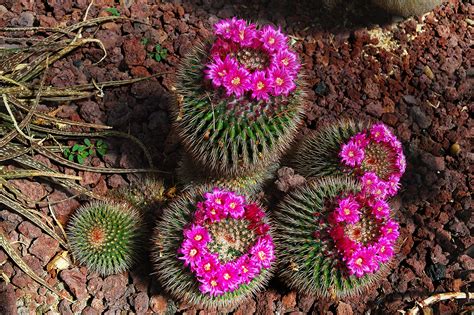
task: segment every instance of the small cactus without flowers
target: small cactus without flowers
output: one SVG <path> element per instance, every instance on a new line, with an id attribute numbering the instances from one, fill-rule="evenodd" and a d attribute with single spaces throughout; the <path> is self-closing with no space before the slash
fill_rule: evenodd
<path id="1" fill-rule="evenodd" d="M 275 258 L 273 241 L 265 214 L 259 205 L 248 201 L 244 195 L 206 185 L 196 187 L 172 203 L 164 212 L 163 217 L 156 227 L 155 234 L 154 265 L 159 279 L 172 296 L 190 304 L 219 309 L 234 307 L 262 289 L 271 276 L 271 268 Z"/>
<path id="2" fill-rule="evenodd" d="M 300 64 L 297 56 L 289 47 L 287 37 L 277 29 L 271 26 L 258 27 L 243 20 L 233 19 L 219 21 L 214 27 L 215 39 L 194 49 L 185 59 L 178 72 L 176 88 L 178 103 L 175 114 L 175 125 L 187 151 L 211 173 L 227 176 L 242 175 L 264 170 L 267 165 L 274 163 L 291 143 L 302 120 L 304 94 L 298 75 Z"/>
<path id="3" fill-rule="evenodd" d="M 371 125 L 346 121 L 342 121 L 327 127 L 303 140 L 295 157 L 294 167 L 301 174 L 308 177 L 317 177 L 331 175 L 341 175 L 346 174 L 351 175 L 361 180 L 368 191 L 380 195 L 379 197 L 387 197 L 395 195 L 399 188 L 399 181 L 405 170 L 406 163 L 401 144 L 398 140 L 384 124 L 380 123 Z"/>
<path id="4" fill-rule="evenodd" d="M 275 220 L 277 237 L 276 241 L 281 263 L 280 268 L 282 277 L 290 287 L 308 294 L 315 294 L 322 298 L 345 298 L 358 295 L 373 285 L 388 273 L 390 260 L 394 254 L 395 243 L 398 236 L 398 224 L 390 216 L 390 208 L 385 201 L 365 192 L 357 182 L 348 177 L 327 177 L 313 181 L 289 194 L 281 203 L 276 211 Z"/>
<path id="5" fill-rule="evenodd" d="M 131 266 L 135 259 L 137 252 L 140 238 L 141 218 L 134 209 L 125 204 L 110 202 L 93 202 L 78 209 L 71 219 L 68 225 L 68 239 L 73 256 L 82 264 L 86 266 L 91 270 L 105 276 L 125 271 Z"/>

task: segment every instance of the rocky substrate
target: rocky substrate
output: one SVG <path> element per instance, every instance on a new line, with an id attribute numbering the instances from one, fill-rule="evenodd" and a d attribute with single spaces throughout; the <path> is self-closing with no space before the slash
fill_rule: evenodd
<path id="1" fill-rule="evenodd" d="M 83 30 L 84 34 L 93 34 L 104 43 L 108 53 L 106 59 L 97 65 L 103 53 L 99 47 L 91 45 L 74 52 L 49 68 L 46 84 L 58 86 L 142 77 L 163 72 L 161 77 L 106 91 L 103 97 L 61 104 L 58 117 L 109 125 L 138 137 L 147 145 L 158 168 L 171 172 L 165 175 L 170 188 L 174 183 L 173 171 L 179 156 L 179 142 L 171 130 L 168 109 L 176 66 L 189 48 L 211 34 L 211 25 L 220 19 L 234 16 L 278 24 L 295 40 L 294 46 L 302 58 L 309 82 L 311 103 L 301 135 L 341 117 L 380 120 L 392 127 L 403 143 L 409 166 L 402 180 L 403 191 L 392 202 L 401 225 L 401 247 L 394 263 L 394 270 L 380 285 L 361 297 L 339 302 L 317 300 L 313 297 L 294 293 L 275 278 L 267 290 L 236 310 L 236 314 L 312 313 L 317 314 L 358 314 L 367 313 L 394 314 L 435 293 L 467 290 L 474 279 L 472 202 L 471 195 L 473 182 L 472 167 L 474 156 L 471 150 L 472 136 L 473 88 L 472 43 L 474 5 L 454 0 L 424 16 L 391 23 L 389 17 L 370 6 L 367 1 L 352 1 L 343 7 L 324 9 L 319 1 L 270 1 L 236 1 L 236 5 L 219 0 L 155 2 L 151 1 L 122 1 L 120 6 L 112 0 L 97 0 L 90 10 L 89 17 L 110 15 L 105 9 L 116 6 L 120 15 L 142 21 L 122 20 Z M 61 250 L 59 244 L 31 223 L 3 207 L 0 211 L 0 224 L 30 267 L 52 285 L 59 284 L 79 300 L 73 304 L 58 298 L 28 277 L 0 249 L 0 262 L 7 261 L 0 269 L 12 280 L 10 284 L 0 283 L 0 314 L 47 313 L 118 314 L 124 312 L 170 314 L 175 312 L 207 314 L 212 312 L 197 309 L 171 300 L 150 273 L 152 269 L 147 256 L 142 257 L 139 266 L 130 272 L 103 278 L 74 265 L 56 275 L 46 272 L 46 265 Z M 6 1 L 0 7 L 0 26 L 16 27 L 69 25 L 82 19 L 88 2 L 84 0 Z M 109 142 L 109 151 L 104 159 L 90 158 L 85 163 L 96 166 L 119 167 L 141 167 L 145 164 L 136 147 L 125 141 L 114 139 Z M 84 177 L 80 184 L 100 194 L 104 194 L 133 180 L 134 176 L 102 175 L 51 165 L 55 169 Z M 15 185 L 34 200 L 55 201 L 67 198 L 71 194 L 42 182 L 15 180 Z M 302 183 L 305 179 L 286 168 L 281 168 L 270 188 L 273 197 Z M 63 225 L 82 201 L 70 200 L 52 206 L 59 220 Z M 462 311 L 464 301 L 447 301 L 432 307 L 436 314 L 453 314 Z M 169 51 L 166 59 L 158 62 L 150 56 L 157 43 Z M 42 104 L 42 111 L 52 111 L 51 104 Z M 47 159 L 37 156 L 39 160 L 51 164 Z M 48 214 L 47 207 L 37 209 Z"/>

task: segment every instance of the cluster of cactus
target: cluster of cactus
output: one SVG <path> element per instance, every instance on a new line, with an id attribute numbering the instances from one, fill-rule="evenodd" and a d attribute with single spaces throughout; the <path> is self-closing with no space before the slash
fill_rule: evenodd
<path id="1" fill-rule="evenodd" d="M 216 178 L 237 178 L 251 174 L 268 172 L 267 168 L 277 162 L 283 152 L 288 148 L 295 136 L 302 121 L 305 94 L 298 73 L 300 66 L 297 56 L 289 47 L 287 37 L 274 27 L 266 26 L 259 29 L 255 24 L 249 24 L 243 20 L 235 18 L 219 22 L 215 26 L 215 39 L 198 46 L 185 57 L 178 71 L 176 87 L 178 105 L 175 112 L 175 127 L 187 152 L 197 164 L 203 167 L 206 173 Z"/>
<path id="2" fill-rule="evenodd" d="M 322 129 L 303 140 L 293 162 L 297 170 L 306 176 L 316 178 L 291 193 L 280 203 L 275 216 L 278 235 L 277 243 L 282 267 L 281 275 L 291 287 L 306 293 L 315 293 L 322 297 L 344 298 L 359 294 L 374 284 L 388 272 L 391 259 L 394 255 L 399 227 L 385 198 L 395 195 L 399 188 L 399 181 L 405 169 L 405 160 L 401 144 L 384 124 L 363 124 L 350 121 L 342 121 Z"/>
<path id="3" fill-rule="evenodd" d="M 138 253 L 141 236 L 141 231 L 142 221 L 140 215 L 131 207 L 126 203 L 104 202 L 93 202 L 78 209 L 70 220 L 68 227 L 68 236 L 71 252 L 78 261 L 86 266 L 92 271 L 96 272 L 102 275 L 108 275 L 122 272 L 128 269 L 136 259 Z"/>
<path id="4" fill-rule="evenodd" d="M 224 189 L 216 188 L 211 185 L 194 186 L 170 204 L 165 210 L 162 218 L 156 227 L 154 235 L 154 265 L 158 278 L 172 296 L 190 303 L 210 308 L 224 309 L 235 306 L 247 299 L 263 288 L 272 275 L 271 269 L 275 256 L 269 221 L 260 205 L 249 200 L 243 195 Z"/>

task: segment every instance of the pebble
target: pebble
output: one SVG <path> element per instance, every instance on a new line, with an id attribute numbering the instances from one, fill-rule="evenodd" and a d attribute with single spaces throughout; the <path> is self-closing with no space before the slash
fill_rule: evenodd
<path id="1" fill-rule="evenodd" d="M 52 238 L 44 234 L 35 240 L 29 248 L 29 252 L 37 257 L 44 263 L 48 263 L 51 259 L 56 253 L 59 249 L 59 242 Z"/>

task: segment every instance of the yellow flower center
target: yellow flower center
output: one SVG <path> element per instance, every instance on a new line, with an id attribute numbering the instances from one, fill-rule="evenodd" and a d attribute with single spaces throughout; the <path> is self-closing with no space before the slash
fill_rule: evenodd
<path id="1" fill-rule="evenodd" d="M 284 82 L 282 78 L 278 77 L 275 81 L 277 85 L 281 86 Z"/>
<path id="2" fill-rule="evenodd" d="M 350 213 L 350 209 L 348 208 L 344 208 L 344 213 L 345 215 L 349 215 Z"/>
<path id="3" fill-rule="evenodd" d="M 362 258 L 358 258 L 355 262 L 356 265 L 361 266 L 363 262 Z"/>
<path id="4" fill-rule="evenodd" d="M 392 233 L 393 230 L 390 228 L 387 230 L 387 233 Z"/>
<path id="5" fill-rule="evenodd" d="M 210 212 L 212 215 L 216 215 L 216 211 L 213 207 Z"/>
<path id="6" fill-rule="evenodd" d="M 240 83 L 240 78 L 238 77 L 236 77 L 232 79 L 231 83 L 235 86 L 239 85 Z"/>
<path id="7" fill-rule="evenodd" d="M 385 250 L 385 246 L 383 246 L 380 248 L 380 252 L 382 252 L 382 254 Z"/>
<path id="8" fill-rule="evenodd" d="M 275 43 L 275 38 L 271 37 L 268 39 L 268 43 L 272 45 L 273 44 Z"/>
<path id="9" fill-rule="evenodd" d="M 194 257 L 198 252 L 196 249 L 191 249 L 189 253 L 190 257 Z"/>
<path id="10" fill-rule="evenodd" d="M 198 234 L 196 236 L 195 234 L 194 240 L 199 241 L 203 239 L 202 235 Z"/>
<path id="11" fill-rule="evenodd" d="M 229 205 L 230 208 L 233 209 L 236 207 L 236 203 L 235 202 L 231 202 Z"/>
<path id="12" fill-rule="evenodd" d="M 245 31 L 243 30 L 242 29 L 239 33 L 239 37 L 242 41 L 244 39 L 245 35 Z"/>
<path id="13" fill-rule="evenodd" d="M 258 254 L 259 259 L 263 261 L 264 260 L 266 259 L 266 255 L 265 252 L 261 251 L 259 251 Z"/>
<path id="14" fill-rule="evenodd" d="M 211 267 L 211 265 L 212 264 L 208 263 L 204 265 L 204 270 L 209 271 L 210 271 Z"/>
<path id="15" fill-rule="evenodd" d="M 223 277 L 224 277 L 225 280 L 229 280 L 231 277 L 229 273 L 225 273 Z"/>
<path id="16" fill-rule="evenodd" d="M 220 205 L 222 204 L 222 200 L 220 198 L 216 198 L 215 200 L 215 204 L 216 203 Z"/>
<path id="17" fill-rule="evenodd" d="M 367 180 L 366 184 L 369 185 L 373 184 L 371 183 L 373 182 L 369 179 L 370 180 Z"/>
<path id="18" fill-rule="evenodd" d="M 211 283 L 212 288 L 213 287 L 217 286 L 217 282 L 215 280 L 211 280 L 210 285 Z"/>
<path id="19" fill-rule="evenodd" d="M 218 74 L 220 77 L 224 77 L 227 73 L 224 69 L 223 71 L 218 72 Z"/>
<path id="20" fill-rule="evenodd" d="M 354 152 L 353 151 L 349 151 L 348 156 L 350 157 L 354 157 Z"/>
<path id="21" fill-rule="evenodd" d="M 248 271 L 248 270 L 244 264 L 242 267 L 242 269 L 243 273 L 247 273 Z"/>
<path id="22" fill-rule="evenodd" d="M 260 80 L 257 84 L 257 90 L 262 90 L 265 86 L 266 85 L 262 82 Z"/>
<path id="23" fill-rule="evenodd" d="M 285 64 L 283 65 L 288 66 L 289 62 L 290 61 L 286 58 L 285 58 L 281 60 L 282 64 Z"/>

